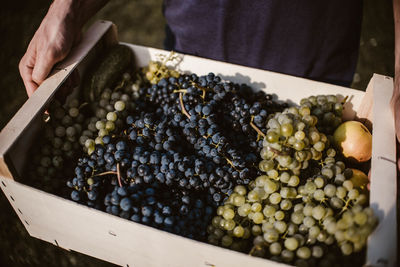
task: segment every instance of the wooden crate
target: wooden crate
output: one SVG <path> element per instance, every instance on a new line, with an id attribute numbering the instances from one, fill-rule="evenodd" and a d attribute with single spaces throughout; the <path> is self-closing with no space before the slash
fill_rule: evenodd
<path id="1" fill-rule="evenodd" d="M 29 146 L 41 125 L 41 116 L 47 105 L 53 98 L 55 93 L 76 67 L 82 72 L 90 61 L 101 53 L 101 49 L 117 42 L 116 30 L 112 23 L 100 20 L 88 30 L 82 41 L 70 54 L 28 100 L 15 115 L 0 134 L 0 186 L 30 235 L 49 242 L 68 250 L 73 250 L 124 266 L 285 266 L 284 264 L 249 256 L 244 254 L 178 236 L 105 213 L 25 185 L 21 181 L 22 169 Z M 393 116 L 389 104 L 393 88 L 393 78 L 375 74 L 372 78 L 366 93 L 356 90 L 276 73 L 186 55 L 182 55 L 182 61 L 179 65 L 179 70 L 193 72 L 201 75 L 213 72 L 226 79 L 236 82 L 245 82 L 257 90 L 265 90 L 269 93 L 278 95 L 280 100 L 290 101 L 298 103 L 301 98 L 317 94 L 335 94 L 341 97 L 349 96 L 350 101 L 346 103 L 345 114 L 346 119 L 369 119 L 374 124 L 372 167 L 370 204 L 380 219 L 379 225 L 369 239 L 366 264 L 373 266 L 395 266 L 397 253 L 395 137 Z M 129 44 L 125 44 L 133 50 L 137 66 L 143 66 L 160 54 L 169 54 L 165 51 Z"/>

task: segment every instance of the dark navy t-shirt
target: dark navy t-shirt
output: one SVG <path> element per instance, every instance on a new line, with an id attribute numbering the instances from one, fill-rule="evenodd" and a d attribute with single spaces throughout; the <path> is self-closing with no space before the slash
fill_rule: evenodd
<path id="1" fill-rule="evenodd" d="M 164 14 L 171 34 L 167 48 L 189 54 L 282 73 L 343 85 L 349 85 L 352 79 L 357 60 L 362 16 L 362 0 L 188 0 L 164 0 Z"/>

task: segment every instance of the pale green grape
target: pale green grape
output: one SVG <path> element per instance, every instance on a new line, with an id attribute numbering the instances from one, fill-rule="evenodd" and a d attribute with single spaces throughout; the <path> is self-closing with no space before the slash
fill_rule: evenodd
<path id="1" fill-rule="evenodd" d="M 314 199 L 318 201 L 323 201 L 325 198 L 325 194 L 323 190 L 319 189 L 317 189 L 313 194 Z"/>
<path id="2" fill-rule="evenodd" d="M 243 237 L 244 233 L 244 228 L 241 226 L 240 225 L 236 226 L 233 230 L 233 234 L 234 236 L 239 238 Z"/>
<path id="3" fill-rule="evenodd" d="M 344 199 L 346 197 L 347 191 L 344 187 L 340 186 L 336 188 L 336 196 L 341 199 Z"/>
<path id="4" fill-rule="evenodd" d="M 310 258 L 311 254 L 311 250 L 307 247 L 301 247 L 296 250 L 296 254 L 299 258 L 303 259 L 307 259 Z"/>
<path id="5" fill-rule="evenodd" d="M 279 134 L 274 131 L 269 131 L 266 136 L 266 140 L 271 143 L 276 143 L 279 139 Z"/>
<path id="6" fill-rule="evenodd" d="M 95 125 L 96 129 L 98 130 L 105 129 L 106 125 L 104 121 L 97 121 Z"/>
<path id="7" fill-rule="evenodd" d="M 229 247 L 232 243 L 233 241 L 232 237 L 228 235 L 224 235 L 221 240 L 221 245 L 225 247 Z"/>
<path id="8" fill-rule="evenodd" d="M 298 185 L 300 181 L 299 177 L 296 175 L 292 175 L 289 180 L 288 183 L 288 185 L 294 187 L 298 186 Z"/>
<path id="9" fill-rule="evenodd" d="M 292 207 L 292 203 L 291 201 L 287 199 L 283 199 L 280 204 L 280 207 L 281 209 L 286 211 L 291 209 Z"/>
<path id="10" fill-rule="evenodd" d="M 316 225 L 314 225 L 310 227 L 309 232 L 309 236 L 313 238 L 319 237 L 317 236 L 319 235 L 321 231 L 319 227 Z"/>
<path id="11" fill-rule="evenodd" d="M 275 215 L 274 213 L 274 218 L 277 220 L 283 220 L 285 217 L 285 213 L 283 211 L 279 210 L 280 211 L 276 211 Z"/>
<path id="12" fill-rule="evenodd" d="M 279 234 L 278 231 L 273 228 L 272 229 L 268 229 L 263 235 L 264 238 L 267 242 L 272 243 L 276 242 L 279 238 Z"/>
<path id="13" fill-rule="evenodd" d="M 257 225 L 253 225 L 251 229 L 251 233 L 255 236 L 258 236 L 262 234 L 262 230 L 261 226 Z"/>
<path id="14" fill-rule="evenodd" d="M 293 212 L 291 215 L 291 221 L 296 224 L 301 224 L 303 220 L 304 216 L 303 213 L 299 212 Z"/>
<path id="15" fill-rule="evenodd" d="M 306 227 L 311 228 L 315 223 L 315 219 L 314 221 L 313 217 L 309 216 L 306 216 L 305 218 L 304 216 L 303 223 Z"/>
<path id="16" fill-rule="evenodd" d="M 322 258 L 324 254 L 324 252 L 321 246 L 316 246 L 318 245 L 312 247 L 312 256 L 315 258 Z"/>
<path id="17" fill-rule="evenodd" d="M 234 189 L 234 192 L 238 193 L 238 194 L 243 196 L 247 194 L 246 193 L 247 191 L 245 186 L 241 185 L 237 185 Z"/>
<path id="18" fill-rule="evenodd" d="M 238 196 L 235 196 L 233 200 L 233 204 L 238 207 L 242 206 L 245 202 L 245 197 L 241 195 L 236 195 Z"/>
<path id="19" fill-rule="evenodd" d="M 280 220 L 276 221 L 275 221 L 273 225 L 274 225 L 274 227 L 280 234 L 284 234 L 287 229 L 287 225 L 284 221 Z"/>
<path id="20" fill-rule="evenodd" d="M 324 216 L 326 212 L 325 208 L 323 206 L 319 205 L 315 207 L 314 207 L 312 211 L 312 216 L 317 220 L 321 220 Z"/>
<path id="21" fill-rule="evenodd" d="M 350 192 L 349 190 L 347 195 L 350 200 L 354 200 L 358 198 L 359 196 L 359 191 L 356 189 L 351 189 Z"/>
<path id="22" fill-rule="evenodd" d="M 262 213 L 258 211 L 259 212 L 255 212 L 252 217 L 253 222 L 256 224 L 261 224 L 264 218 L 263 214 Z"/>
<path id="23" fill-rule="evenodd" d="M 114 105 L 115 110 L 118 111 L 122 111 L 124 110 L 126 106 L 124 101 L 116 101 Z"/>
<path id="24" fill-rule="evenodd" d="M 117 120 L 117 114 L 114 112 L 109 112 L 108 114 L 107 112 L 106 118 L 108 121 L 112 121 L 113 122 Z"/>
<path id="25" fill-rule="evenodd" d="M 71 118 L 76 118 L 79 114 L 79 109 L 77 107 L 74 107 L 70 108 L 68 112 L 69 116 L 73 117 Z"/>
<path id="26" fill-rule="evenodd" d="M 278 188 L 278 184 L 275 182 L 269 179 L 267 180 L 265 180 L 265 182 L 264 189 L 267 194 L 270 194 L 275 192 Z"/>
<path id="27" fill-rule="evenodd" d="M 225 220 L 229 220 L 233 219 L 235 214 L 234 212 L 235 211 L 229 208 L 227 208 L 224 210 L 222 215 Z"/>
<path id="28" fill-rule="evenodd" d="M 274 215 L 276 211 L 276 210 L 273 206 L 267 205 L 265 205 L 263 210 L 263 214 L 267 217 L 269 217 L 274 216 Z"/>
<path id="29" fill-rule="evenodd" d="M 289 250 L 290 251 L 294 251 L 298 248 L 299 244 L 298 240 L 297 239 L 293 237 L 291 237 L 287 238 L 284 242 L 284 244 L 285 248 Z"/>
<path id="30" fill-rule="evenodd" d="M 324 192 L 327 197 L 331 197 L 335 196 L 336 192 L 336 186 L 335 186 L 332 184 L 327 184 L 324 188 Z"/>
<path id="31" fill-rule="evenodd" d="M 312 216 L 312 213 L 314 206 L 315 208 L 314 204 L 310 203 L 307 203 L 304 207 L 302 211 L 305 216 Z"/>
<path id="32" fill-rule="evenodd" d="M 275 192 L 276 193 L 272 193 L 269 197 L 269 200 L 271 204 L 279 204 L 281 200 L 281 195 L 279 193 Z"/>
<path id="33" fill-rule="evenodd" d="M 225 229 L 229 231 L 233 230 L 235 228 L 236 224 L 232 219 L 226 219 L 224 226 Z"/>
<path id="34" fill-rule="evenodd" d="M 272 243 L 269 247 L 269 250 L 272 255 L 280 255 L 281 251 L 282 251 L 282 247 L 280 243 L 276 242 Z"/>
<path id="35" fill-rule="evenodd" d="M 349 255 L 353 252 L 353 248 L 351 244 L 346 242 L 342 244 L 341 243 L 340 248 L 341 250 L 344 255 Z"/>
<path id="36" fill-rule="evenodd" d="M 251 205 L 247 203 L 244 204 L 238 208 L 238 214 L 243 217 L 246 217 L 251 211 Z M 217 211 L 218 213 L 218 210 Z"/>
<path id="37" fill-rule="evenodd" d="M 251 209 L 253 212 L 257 212 L 261 211 L 262 207 L 262 205 L 260 203 L 256 202 L 257 203 L 253 203 L 251 207 Z"/>
<path id="38" fill-rule="evenodd" d="M 361 226 L 367 223 L 368 219 L 368 217 L 364 212 L 360 211 L 361 212 L 356 212 L 354 215 L 354 219 L 355 223 L 356 223 Z"/>

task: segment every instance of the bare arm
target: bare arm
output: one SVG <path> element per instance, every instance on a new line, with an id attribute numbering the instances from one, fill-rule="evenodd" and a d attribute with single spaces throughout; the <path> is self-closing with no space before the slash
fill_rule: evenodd
<path id="1" fill-rule="evenodd" d="M 396 131 L 397 141 L 400 142 L 400 0 L 393 0 L 394 19 L 395 37 L 395 71 L 394 90 L 391 102 L 395 118 L 395 127 Z M 400 159 L 398 159 L 398 167 L 400 171 Z M 400 152 L 397 153 L 400 154 Z"/>
<path id="2" fill-rule="evenodd" d="M 55 63 L 59 62 L 66 57 L 74 43 L 78 42 L 80 37 L 82 27 L 96 12 L 108 2 L 107 0 L 54 0 L 41 24 L 30 42 L 26 52 L 19 64 L 19 70 L 29 97 L 44 80 L 47 77 Z"/>

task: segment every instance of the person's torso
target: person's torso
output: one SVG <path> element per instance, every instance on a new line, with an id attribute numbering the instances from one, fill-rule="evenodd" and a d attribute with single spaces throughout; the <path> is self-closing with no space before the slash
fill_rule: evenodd
<path id="1" fill-rule="evenodd" d="M 175 38 L 172 49 L 186 53 L 228 62 L 339 84 L 348 84 L 351 80 L 357 62 L 362 12 L 362 0 L 301 0 L 297 1 L 281 0 L 178 0 L 164 0 L 164 13 L 168 24 Z"/>

